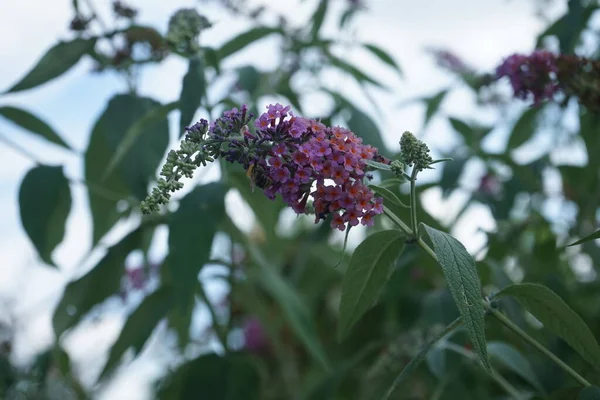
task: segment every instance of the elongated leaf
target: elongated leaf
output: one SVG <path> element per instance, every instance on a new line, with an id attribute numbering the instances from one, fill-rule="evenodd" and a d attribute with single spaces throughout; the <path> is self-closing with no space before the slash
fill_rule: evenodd
<path id="1" fill-rule="evenodd" d="M 385 63 L 397 71 L 400 76 L 403 76 L 402 70 L 398 64 L 391 55 L 380 47 L 373 44 L 363 44 L 363 47 L 369 51 L 383 62 Z"/>
<path id="2" fill-rule="evenodd" d="M 170 272 L 173 280 L 172 284 L 180 309 L 190 307 L 189 298 L 194 296 L 195 291 L 198 280 L 198 275 L 203 265 L 209 261 L 213 238 L 225 215 L 224 199 L 227 189 L 224 185 L 217 183 L 211 183 L 196 188 L 181 200 L 179 209 L 172 216 L 169 223 L 170 232 L 168 241 L 170 252 L 169 256 Z"/>
<path id="3" fill-rule="evenodd" d="M 478 355 L 485 369 L 491 372 L 487 351 L 485 332 L 484 315 L 485 311 L 482 303 L 481 286 L 474 260 L 461 243 L 450 235 L 426 225 L 422 225 L 432 242 L 434 251 L 443 270 L 446 280 L 464 323 L 475 351 Z"/>
<path id="4" fill-rule="evenodd" d="M 8 120 L 24 129 L 36 134 L 51 142 L 66 148 L 71 149 L 64 141 L 56 131 L 45 122 L 29 112 L 19 108 L 8 106 L 0 107 L 0 115 Z"/>
<path id="5" fill-rule="evenodd" d="M 440 187 L 442 190 L 443 198 L 446 199 L 452 192 L 452 191 L 458 187 L 459 180 L 463 172 L 465 166 L 468 160 L 468 157 L 456 157 L 453 161 L 444 163 L 442 174 L 440 180 Z"/>
<path id="6" fill-rule="evenodd" d="M 366 82 L 370 83 L 380 88 L 384 88 L 384 85 L 383 85 L 375 79 L 369 76 L 365 73 L 356 67 L 339 58 L 335 56 L 330 53 L 326 53 L 331 63 L 331 65 L 336 67 L 353 76 L 359 84 Z"/>
<path id="7" fill-rule="evenodd" d="M 423 360 L 431 348 L 439 341 L 454 330 L 460 326 L 462 322 L 461 318 L 458 318 L 450 324 L 439 334 L 435 337 L 424 347 L 418 353 L 404 368 L 394 381 L 386 393 L 382 398 L 382 400 L 388 400 L 392 396 L 399 385 L 409 377 L 416 369 Z"/>
<path id="8" fill-rule="evenodd" d="M 71 194 L 68 181 L 64 175 L 62 166 L 51 167 L 47 166 L 37 166 L 29 171 L 22 181 L 19 192 L 19 208 L 22 225 L 43 261 L 55 267 L 50 255 L 58 244 L 63 240 L 65 231 L 65 224 L 71 208 Z"/>
<path id="9" fill-rule="evenodd" d="M 600 238 L 600 230 L 597 231 L 589 235 L 584 238 L 577 241 L 567 246 L 568 247 L 577 245 L 594 240 Z"/>
<path id="10" fill-rule="evenodd" d="M 597 370 L 600 371 L 600 347 L 592 332 L 580 316 L 576 313 L 555 293 L 545 286 L 529 283 L 522 283 L 508 286 L 499 292 L 495 297 L 513 296 L 533 315 L 547 328 L 560 337 L 566 342 Z"/>
<path id="11" fill-rule="evenodd" d="M 600 400 L 600 387 L 596 386 L 590 386 L 584 388 L 580 391 L 578 395 L 577 400 Z"/>
<path id="12" fill-rule="evenodd" d="M 89 200 L 94 224 L 93 231 L 93 244 L 97 242 L 114 224 L 120 217 L 117 206 L 120 200 L 126 199 L 130 202 L 136 202 L 146 197 L 149 184 L 154 178 L 159 164 L 163 157 L 167 147 L 169 138 L 168 124 L 166 113 L 169 107 L 161 108 L 160 104 L 152 99 L 140 97 L 130 94 L 114 96 L 94 126 L 85 157 L 85 176 L 89 189 Z M 123 153 L 117 166 L 107 175 L 105 169 L 117 153 Z M 127 152 L 123 152 L 118 149 L 126 136 L 128 138 L 126 142 Z M 159 107 L 157 114 L 150 113 Z M 137 123 L 141 118 L 146 121 Z"/>
<path id="13" fill-rule="evenodd" d="M 155 125 L 164 123 L 169 113 L 179 107 L 180 102 L 174 102 L 163 105 L 159 105 L 152 109 L 141 118 L 136 121 L 126 132 L 112 157 L 108 163 L 104 173 L 103 180 L 110 176 L 114 169 L 118 167 L 128 153 L 138 141 L 144 133 L 152 133 L 152 129 Z M 145 138 L 145 140 L 153 140 L 153 138 Z"/>
<path id="14" fill-rule="evenodd" d="M 426 105 L 426 109 L 424 123 L 424 127 L 426 126 L 433 116 L 438 110 L 448 92 L 447 90 L 442 90 L 435 95 L 431 97 L 424 99 Z"/>
<path id="15" fill-rule="evenodd" d="M 206 81 L 204 73 L 204 67 L 203 60 L 198 57 L 194 57 L 189 60 L 188 70 L 182 81 L 182 87 L 179 100 L 179 107 L 181 111 L 179 130 L 179 135 L 183 135 L 185 131 L 185 127 L 194 122 L 192 120 L 196 111 L 200 106 L 206 91 Z"/>
<path id="16" fill-rule="evenodd" d="M 139 306 L 133 312 L 128 318 L 117 340 L 111 348 L 108 360 L 100 376 L 100 380 L 104 378 L 113 370 L 127 350 L 132 346 L 135 355 L 139 354 L 146 342 L 157 325 L 167 314 L 172 305 L 172 293 L 170 288 L 163 286 L 145 298 Z"/>
<path id="17" fill-rule="evenodd" d="M 449 121 L 454 130 L 458 132 L 462 136 L 466 143 L 470 141 L 474 135 L 473 128 L 465 122 L 457 118 L 449 117 Z"/>
<path id="18" fill-rule="evenodd" d="M 365 144 L 371 145 L 377 148 L 380 154 L 385 155 L 389 153 L 383 140 L 379 129 L 374 120 L 365 113 L 348 102 L 346 106 L 350 112 L 350 117 L 348 120 L 348 128 L 357 135 L 363 138 Z"/>
<path id="19" fill-rule="evenodd" d="M 381 170 L 390 171 L 391 171 L 391 167 L 390 165 L 379 162 L 378 162 L 371 160 L 367 160 L 366 164 L 370 167 Z"/>
<path id="20" fill-rule="evenodd" d="M 250 245 L 249 248 L 250 254 L 259 269 L 260 275 L 254 277 L 261 285 L 266 292 L 270 294 L 282 310 L 285 317 L 291 328 L 313 358 L 326 370 L 330 370 L 330 365 L 325 352 L 319 341 L 314 323 L 306 304 L 297 291 L 282 277 L 277 273 L 275 268 L 265 257 L 256 246 Z"/>
<path id="21" fill-rule="evenodd" d="M 143 228 L 138 228 L 129 234 L 117 244 L 108 249 L 107 253 L 93 269 L 83 276 L 68 284 L 61 300 L 54 312 L 52 322 L 55 334 L 58 338 L 64 331 L 78 323 L 81 318 L 95 306 L 101 303 L 109 297 L 119 292 L 126 257 L 134 250 L 138 248 L 142 237 Z"/>
<path id="22" fill-rule="evenodd" d="M 311 18 L 312 23 L 311 32 L 311 36 L 313 40 L 318 38 L 320 30 L 325 18 L 328 8 L 329 4 L 329 0 L 320 0 L 319 4 Z"/>
<path id="23" fill-rule="evenodd" d="M 218 51 L 218 58 L 221 60 L 241 50 L 252 43 L 272 34 L 277 33 L 281 34 L 282 32 L 280 28 L 261 27 L 255 27 L 233 38 L 224 44 Z"/>
<path id="24" fill-rule="evenodd" d="M 250 359 L 246 355 L 233 353 L 222 357 L 215 354 L 205 354 L 181 366 L 167 379 L 165 384 L 158 391 L 157 398 L 166 400 L 181 399 L 194 399 L 198 398 L 214 400 L 260 400 L 260 377 Z"/>
<path id="25" fill-rule="evenodd" d="M 95 39 L 78 39 L 66 42 L 62 41 L 50 48 L 32 69 L 16 84 L 6 92 L 11 93 L 26 90 L 43 84 L 61 75 L 66 72 L 78 62 L 83 55 L 92 51 L 95 44 Z"/>
<path id="26" fill-rule="evenodd" d="M 510 134 L 508 144 L 508 149 L 514 149 L 520 146 L 533 136 L 535 131 L 537 118 L 541 108 L 529 108 L 520 117 L 515 124 Z"/>
<path id="27" fill-rule="evenodd" d="M 496 361 L 503 365 L 507 369 L 511 370 L 519 375 L 527 381 L 542 394 L 544 390 L 528 360 L 516 349 L 512 346 L 506 343 L 500 342 L 488 342 L 488 352 L 492 361 Z"/>
<path id="28" fill-rule="evenodd" d="M 397 206 L 407 208 L 411 208 L 406 205 L 390 190 L 380 186 L 374 185 L 369 185 L 369 188 L 379 195 L 387 202 L 386 205 L 390 204 L 390 203 Z"/>
<path id="29" fill-rule="evenodd" d="M 344 339 L 354 325 L 362 316 L 367 311 L 372 307 L 392 272 L 394 264 L 404 249 L 403 234 L 395 229 L 371 234 L 355 249 L 343 280 L 341 297 L 338 335 L 340 340 Z"/>

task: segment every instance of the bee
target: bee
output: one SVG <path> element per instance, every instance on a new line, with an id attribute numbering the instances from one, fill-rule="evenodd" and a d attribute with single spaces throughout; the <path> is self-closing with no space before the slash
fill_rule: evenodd
<path id="1" fill-rule="evenodd" d="M 251 188 L 253 193 L 256 187 L 263 189 L 265 189 L 273 184 L 273 181 L 269 177 L 263 166 L 255 164 L 251 164 L 247 170 L 246 175 L 251 183 Z"/>

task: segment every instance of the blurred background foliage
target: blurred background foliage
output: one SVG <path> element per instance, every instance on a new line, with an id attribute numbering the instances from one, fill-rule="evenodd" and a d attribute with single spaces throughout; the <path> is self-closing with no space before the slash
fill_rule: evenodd
<path id="1" fill-rule="evenodd" d="M 348 338 L 339 344 L 336 338 L 340 284 L 348 257 L 344 257 L 340 239 L 327 224 L 313 225 L 310 217 L 291 218 L 280 200 L 272 201 L 252 189 L 241 167 L 220 162 L 221 179 L 210 183 L 189 182 L 183 194 L 159 215 L 142 216 L 138 205 L 151 188 L 170 145 L 198 116 L 216 118 L 224 110 L 247 103 L 255 114 L 262 113 L 266 99 L 288 104 L 301 116 L 307 95 L 320 92 L 333 106 L 317 116 L 327 124 L 343 124 L 391 158 L 378 126 L 378 116 L 365 111 L 322 78 L 325 70 L 338 70 L 362 88 L 364 97 L 377 109 L 377 93 L 388 85 L 343 56 L 359 47 L 402 78 L 398 57 L 373 43 L 361 43 L 352 36 L 352 17 L 367 10 L 368 2 L 317 0 L 312 16 L 298 28 L 267 7 L 251 8 L 242 0 L 221 2 L 228 12 L 252 22 L 252 28 L 213 47 L 203 45 L 202 34 L 212 26 L 211 16 L 191 8 L 173 12 L 166 31 L 137 24 L 135 9 L 120 1 L 113 2 L 114 20 L 99 20 L 91 2 L 73 1 L 72 38 L 56 43 L 6 94 L 35 89 L 63 74 L 85 57 L 96 61 L 95 73 L 117 73 L 129 89 L 114 95 L 94 123 L 82 161 L 84 181 L 74 182 L 66 177 L 61 165 L 36 164 L 23 178 L 18 195 L 22 225 L 47 268 L 61 268 L 53 262 L 52 251 L 62 242 L 71 207 L 71 185 L 83 183 L 87 187 L 94 251 L 104 252 L 97 262 L 67 285 L 52 317 L 56 343 L 25 368 L 11 363 L 12 327 L 8 323 L 0 328 L 0 398 L 79 399 L 94 397 L 110 379 L 128 366 L 158 330 L 168 330 L 177 341 L 169 357 L 171 367 L 153 386 L 157 399 L 377 399 L 425 342 L 458 315 L 439 268 L 416 248 L 406 248 L 377 304 L 360 320 Z M 600 264 L 600 247 L 593 241 L 569 249 L 564 246 L 597 230 L 600 193 L 600 117 L 568 98 L 536 107 L 523 107 L 511 123 L 504 152 L 489 153 L 480 144 L 496 127 L 503 124 L 512 100 L 492 71 L 477 72 L 447 50 L 431 50 L 440 67 L 456 77 L 456 85 L 415 100 L 425 104 L 424 126 L 434 118 L 446 119 L 460 138 L 445 155 L 455 160 L 440 167 L 439 180 L 419 185 L 420 195 L 439 185 L 445 199 L 458 192 L 466 199 L 458 213 L 439 220 L 421 208 L 419 219 L 430 226 L 449 231 L 473 204 L 490 209 L 497 228 L 486 233 L 486 243 L 475 255 L 486 295 L 514 282 L 541 282 L 557 292 L 590 326 L 597 337 L 600 333 L 600 286 L 595 267 Z M 508 395 L 478 367 L 464 332 L 459 331 L 436 346 L 398 395 L 399 399 L 501 399 Z M 575 398 L 575 383 L 494 320 L 486 321 L 492 364 L 527 398 Z M 108 303 L 134 295 L 138 298 L 108 355 L 94 385 L 83 385 L 62 346 L 65 336 L 85 320 L 98 317 Z M 538 46 L 596 59 L 600 49 L 597 31 L 588 27 L 599 6 L 596 1 L 570 0 L 565 14 L 550 23 L 538 39 Z M 165 104 L 137 92 L 139 70 L 160 64 L 171 57 L 184 58 L 188 64 L 178 101 Z M 499 303 L 513 320 L 596 385 L 600 379 L 577 354 L 509 300 Z M 0 115 L 52 145 L 72 149 L 50 125 L 24 109 L 2 104 Z M 224 61 L 269 36 L 280 39 L 268 56 L 281 60 L 275 70 L 265 70 L 251 64 L 229 68 Z M 514 154 L 542 134 L 557 148 L 578 142 L 584 152 L 574 165 L 552 155 L 550 148 L 524 163 Z M 452 90 L 471 90 L 480 108 L 469 120 L 443 114 L 441 106 Z M 168 229 L 168 254 L 159 263 L 148 256 L 158 230 Z M 459 182 L 473 163 L 486 170 L 476 186 L 465 187 Z M 238 192 L 242 205 L 234 214 L 225 212 L 225 196 Z M 216 303 L 206 294 L 214 284 L 226 285 L 228 294 Z M 572 211 L 572 216 L 548 217 L 548 202 Z M 324 19 L 337 21 L 335 36 L 322 34 Z M 498 122 L 478 119 L 480 112 L 498 110 Z M 132 228 L 114 240 L 116 224 L 127 221 Z M 178 130 L 169 129 L 167 119 L 171 113 L 178 115 Z M 129 255 L 138 254 L 141 265 L 125 267 Z M 388 188 L 406 201 L 405 186 Z M 390 225 L 382 217 L 368 234 Z M 191 323 L 200 314 L 204 324 Z M 240 220 L 253 222 L 248 230 Z"/>

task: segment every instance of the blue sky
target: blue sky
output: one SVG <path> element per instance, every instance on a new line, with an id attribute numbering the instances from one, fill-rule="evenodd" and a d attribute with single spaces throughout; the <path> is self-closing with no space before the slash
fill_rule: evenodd
<path id="1" fill-rule="evenodd" d="M 395 107 L 400 101 L 433 93 L 451 84 L 454 78 L 437 69 L 424 48 L 434 46 L 452 50 L 480 71 L 489 71 L 510 53 L 530 51 L 544 23 L 534 16 L 534 1 L 516 0 L 426 0 L 419 2 L 404 0 L 365 0 L 370 10 L 358 19 L 353 28 L 358 38 L 379 45 L 393 54 L 404 70 L 405 79 L 401 80 L 391 71 L 359 52 L 343 54 L 380 79 L 390 83 L 394 91 L 388 94 L 376 93 L 384 119 L 379 121 L 388 146 L 395 147 L 401 131 L 410 130 L 425 138 L 436 149 L 447 149 L 454 135 L 445 121 L 436 119 L 423 133 L 422 128 L 423 106 L 417 104 L 402 108 Z M 0 319 L 5 309 L 14 311 L 17 322 L 16 360 L 21 363 L 53 341 L 50 319 L 54 307 L 66 282 L 92 266 L 97 254 L 83 266 L 78 263 L 90 248 L 90 223 L 84 190 L 76 185 L 72 186 L 74 202 L 65 239 L 53 255 L 61 268 L 57 271 L 40 264 L 20 224 L 17 197 L 19 182 L 33 163 L 0 142 L 0 250 L 3 276 L 0 287 Z M 15 105 L 31 110 L 51 124 L 77 152 L 84 152 L 91 127 L 109 98 L 117 92 L 125 90 L 124 85 L 114 75 L 90 75 L 91 62 L 84 61 L 66 75 L 38 89 L 0 98 L 0 105 Z M 22 0 L 0 4 L 0 91 L 8 87 L 19 79 L 57 39 L 70 37 L 67 28 L 71 15 L 70 0 Z M 93 382 L 107 350 L 118 334 L 124 320 L 124 311 L 115 306 L 115 311 L 97 321 L 86 321 L 65 339 L 65 343 L 85 382 Z M 160 328 L 141 358 L 124 370 L 99 397 L 109 399 L 147 399 L 147 380 L 160 374 L 170 345 Z M 207 44 L 217 44 L 247 28 L 242 22 L 230 19 L 207 1 L 179 1 L 140 0 L 129 2 L 141 10 L 140 22 L 151 24 L 164 31 L 172 11 L 182 7 L 199 7 L 216 25 L 203 37 Z M 181 60 L 171 59 L 159 67 L 150 67 L 142 76 L 140 93 L 167 102 L 177 99 L 186 65 Z M 47 164 L 66 164 L 66 174 L 74 179 L 82 176 L 81 160 L 54 146 L 45 144 L 7 123 L 0 121 L 0 135 L 20 144 Z M 481 238 L 474 233 L 478 227 L 494 228 L 485 210 L 476 207 L 463 218 L 455 233 L 471 251 L 480 247 Z M 259 1 L 291 16 L 292 23 L 302 24 L 316 3 L 290 0 L 275 2 Z M 277 61 L 268 57 L 270 43 L 266 41 L 249 52 L 232 58 L 230 65 L 253 62 L 264 68 L 275 68 Z M 470 118 L 474 104 L 468 93 L 458 91 L 448 98 L 443 107 L 445 113 Z M 424 198 L 431 212 L 442 217 L 448 209 L 437 191 L 430 191 Z M 333 75 L 330 82 L 345 88 L 358 104 L 368 109 L 369 103 L 359 97 L 359 92 L 340 75 Z M 316 113 L 325 104 L 319 97 L 306 101 L 308 113 Z M 109 15 L 109 0 L 97 0 L 96 5 L 101 14 Z M 460 194 L 450 199 L 450 209 L 456 209 L 461 200 Z M 565 5 L 560 1 L 552 15 L 562 12 Z M 218 288 L 212 292 L 216 301 L 222 292 Z M 332 23 L 325 26 L 326 32 L 335 30 Z M 234 196 L 228 199 L 230 207 L 237 202 Z M 502 143 L 501 134 L 495 145 Z"/>

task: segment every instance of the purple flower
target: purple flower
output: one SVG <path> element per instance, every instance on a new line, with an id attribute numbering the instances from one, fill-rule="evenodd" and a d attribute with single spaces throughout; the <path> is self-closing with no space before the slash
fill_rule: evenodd
<path id="1" fill-rule="evenodd" d="M 268 348 L 268 341 L 261 323 L 256 317 L 250 317 L 245 323 L 243 327 L 244 339 L 244 348 L 250 352 L 257 353 L 262 352 Z"/>

